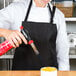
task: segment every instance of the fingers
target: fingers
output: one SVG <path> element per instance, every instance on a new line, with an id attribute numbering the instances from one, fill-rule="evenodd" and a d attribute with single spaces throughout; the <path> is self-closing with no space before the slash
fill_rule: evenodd
<path id="1" fill-rule="evenodd" d="M 20 37 L 16 35 L 15 37 L 19 44 L 22 44 L 22 41 Z"/>
<path id="2" fill-rule="evenodd" d="M 19 43 L 16 39 L 16 38 L 13 37 L 9 39 L 9 41 L 14 48 L 19 47 L 20 44 Z"/>
<path id="3" fill-rule="evenodd" d="M 12 40 L 11 38 L 9 41 L 14 48 L 16 48 L 16 46 Z"/>
<path id="4" fill-rule="evenodd" d="M 15 39 L 17 38 L 12 38 L 12 40 L 15 46 L 18 47 L 19 47 L 19 42 Z"/>
<path id="5" fill-rule="evenodd" d="M 22 45 L 22 40 L 16 35 L 14 39 L 13 37 L 12 40 L 16 49 L 17 46 L 18 48 L 21 43 Z"/>
<path id="6" fill-rule="evenodd" d="M 10 41 L 11 44 L 14 48 L 19 47 L 20 44 L 22 44 L 22 40 L 25 44 L 27 44 L 27 40 L 26 39 L 22 34 L 22 33 L 17 30 L 9 30 L 6 35 L 5 38 Z"/>
<path id="7" fill-rule="evenodd" d="M 22 39 L 25 44 L 27 44 L 27 40 L 26 39 L 21 32 L 17 31 L 17 33 L 21 39 Z"/>

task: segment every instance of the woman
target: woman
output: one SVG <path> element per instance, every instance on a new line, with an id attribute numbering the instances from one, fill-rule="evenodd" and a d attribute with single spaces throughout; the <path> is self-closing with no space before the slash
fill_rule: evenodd
<path id="1" fill-rule="evenodd" d="M 50 66 L 58 68 L 60 70 L 69 70 L 69 49 L 67 41 L 67 37 L 65 23 L 64 15 L 56 8 L 51 5 L 50 0 L 22 0 L 24 1 L 20 2 L 13 3 L 7 7 L 1 10 L 0 13 L 0 36 L 5 38 L 10 41 L 14 48 L 16 48 L 13 62 L 13 66 L 12 69 L 15 70 L 39 70 L 41 67 L 46 66 Z M 41 59 L 42 58 L 43 61 L 41 63 L 40 61 L 38 57 L 37 57 L 33 51 L 33 49 L 27 44 L 27 40 L 26 39 L 20 31 L 20 26 L 23 25 L 29 32 L 32 39 L 34 40 L 35 44 L 39 51 Z M 28 45 L 25 45 L 26 44 Z"/>

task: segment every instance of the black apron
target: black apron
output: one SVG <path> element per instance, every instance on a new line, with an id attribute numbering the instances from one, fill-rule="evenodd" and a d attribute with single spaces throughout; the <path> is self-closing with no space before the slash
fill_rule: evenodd
<path id="1" fill-rule="evenodd" d="M 32 0 L 31 1 L 31 2 L 30 2 L 28 10 L 26 16 L 25 20 L 22 22 L 22 24 L 24 27 L 25 28 L 28 30 L 31 37 L 31 39 L 33 39 L 36 46 L 40 53 L 40 56 L 43 60 L 43 62 L 40 62 L 39 58 L 36 56 L 33 50 L 30 45 L 26 45 L 23 43 L 19 46 L 21 47 L 16 48 L 14 57 L 13 62 L 12 70 L 40 70 L 41 67 L 46 66 L 50 66 L 58 68 L 57 57 L 56 49 L 56 45 L 57 29 L 56 24 L 53 24 L 53 19 L 55 11 L 55 6 L 53 6 L 53 10 L 52 12 L 49 3 L 48 6 L 48 12 L 49 10 L 51 17 L 50 15 L 51 19 L 50 17 L 50 23 L 46 23 L 32 22 L 27 21 L 28 16 L 31 8 L 32 4 Z"/>

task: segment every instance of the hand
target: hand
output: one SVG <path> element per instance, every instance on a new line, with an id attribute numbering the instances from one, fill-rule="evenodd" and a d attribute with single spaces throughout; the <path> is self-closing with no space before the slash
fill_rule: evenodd
<path id="1" fill-rule="evenodd" d="M 27 44 L 27 40 L 25 38 L 22 33 L 17 30 L 6 30 L 3 35 L 7 41 L 8 39 L 9 41 L 12 45 L 14 48 L 19 47 L 20 44 L 22 44 L 22 40 L 25 44 Z"/>

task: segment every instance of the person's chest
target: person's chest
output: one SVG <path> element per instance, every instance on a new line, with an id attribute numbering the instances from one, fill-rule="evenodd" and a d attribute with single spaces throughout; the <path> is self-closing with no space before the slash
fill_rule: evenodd
<path id="1" fill-rule="evenodd" d="M 49 23 L 51 18 L 51 14 L 48 7 L 44 8 L 34 7 L 32 6 L 28 16 L 27 21 L 36 22 L 40 22 Z M 27 10 L 26 9 L 22 9 L 25 11 L 21 11 L 23 12 L 17 14 L 15 20 L 15 21 L 12 27 L 14 29 L 19 29 L 19 28 L 22 24 L 22 20 L 23 22 L 26 17 Z"/>
<path id="2" fill-rule="evenodd" d="M 29 15 L 27 21 L 40 22 L 50 22 L 51 15 L 49 10 L 46 6 L 46 8 L 32 7 L 29 13 Z"/>

